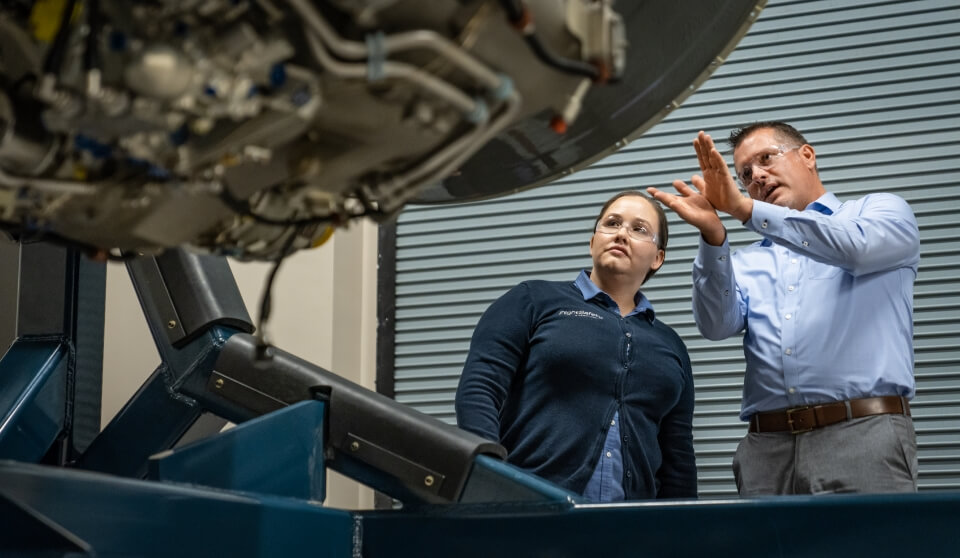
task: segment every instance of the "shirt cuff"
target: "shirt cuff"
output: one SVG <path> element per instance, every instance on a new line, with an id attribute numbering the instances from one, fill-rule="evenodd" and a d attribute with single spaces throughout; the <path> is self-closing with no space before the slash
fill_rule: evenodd
<path id="1" fill-rule="evenodd" d="M 699 250 L 696 259 L 697 259 L 696 266 L 707 272 L 726 268 L 728 264 L 727 261 L 730 256 L 730 247 L 728 241 L 728 235 L 720 246 L 714 246 L 706 242 L 701 234 L 699 237 Z"/>
<path id="2" fill-rule="evenodd" d="M 771 235 L 775 237 L 779 237 L 783 228 L 783 224 L 790 210 L 789 208 L 782 207 L 767 203 L 754 200 L 753 208 L 751 218 L 743 224 L 745 227 L 764 236 Z"/>

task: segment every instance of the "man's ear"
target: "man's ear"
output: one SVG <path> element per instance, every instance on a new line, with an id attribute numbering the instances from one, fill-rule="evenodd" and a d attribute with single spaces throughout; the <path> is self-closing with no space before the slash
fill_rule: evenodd
<path id="1" fill-rule="evenodd" d="M 816 168 L 816 154 L 812 145 L 804 144 L 798 148 L 798 152 L 807 167 L 813 172 Z"/>

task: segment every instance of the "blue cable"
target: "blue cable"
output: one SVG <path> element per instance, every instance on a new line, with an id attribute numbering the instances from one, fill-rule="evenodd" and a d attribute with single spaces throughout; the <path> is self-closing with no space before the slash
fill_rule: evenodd
<path id="1" fill-rule="evenodd" d="M 498 74 L 500 81 L 496 89 L 492 92 L 494 101 L 502 101 L 509 97 L 514 92 L 514 85 L 512 79 L 508 76 L 504 74 Z"/>
<path id="2" fill-rule="evenodd" d="M 365 40 L 368 48 L 368 55 L 367 70 L 368 80 L 372 82 L 378 81 L 384 78 L 384 65 L 386 60 L 385 43 L 385 35 L 380 31 L 367 35 Z"/>

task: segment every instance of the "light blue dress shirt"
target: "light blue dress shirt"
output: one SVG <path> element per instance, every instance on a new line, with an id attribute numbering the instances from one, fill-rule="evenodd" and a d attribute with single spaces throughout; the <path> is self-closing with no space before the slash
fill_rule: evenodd
<path id="1" fill-rule="evenodd" d="M 593 473 L 582 496 L 596 502 L 624 501 L 622 448 L 619 427 L 619 411 L 613 417 L 604 442 L 604 446 Z M 620 316 L 619 306 L 590 279 L 587 270 L 582 270 L 575 283 L 586 301 L 597 297 L 612 311 Z M 645 312 L 653 321 L 653 306 L 639 290 L 634 297 L 636 306 L 626 317 Z"/>
<path id="2" fill-rule="evenodd" d="M 754 413 L 822 402 L 885 395 L 914 396 L 915 386 L 913 374 L 913 286 L 919 263 L 919 234 L 916 219 L 904 199 L 891 194 L 871 194 L 857 200 L 840 203 L 834 194 L 826 193 L 801 212 L 754 200 L 753 216 L 744 225 L 765 238 L 732 254 L 727 243 L 714 248 L 701 240 L 693 271 L 693 313 L 699 329 L 706 338 L 718 341 L 744 330 L 743 344 L 746 362 L 741 420 L 748 420 Z"/>

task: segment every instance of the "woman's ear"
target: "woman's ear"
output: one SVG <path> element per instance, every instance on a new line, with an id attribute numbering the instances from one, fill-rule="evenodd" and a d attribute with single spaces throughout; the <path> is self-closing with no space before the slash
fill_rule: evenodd
<path id="1" fill-rule="evenodd" d="M 657 256 L 656 260 L 652 263 L 651 268 L 653 270 L 658 270 L 663 264 L 665 260 L 665 251 L 662 249 L 658 249 Z"/>

